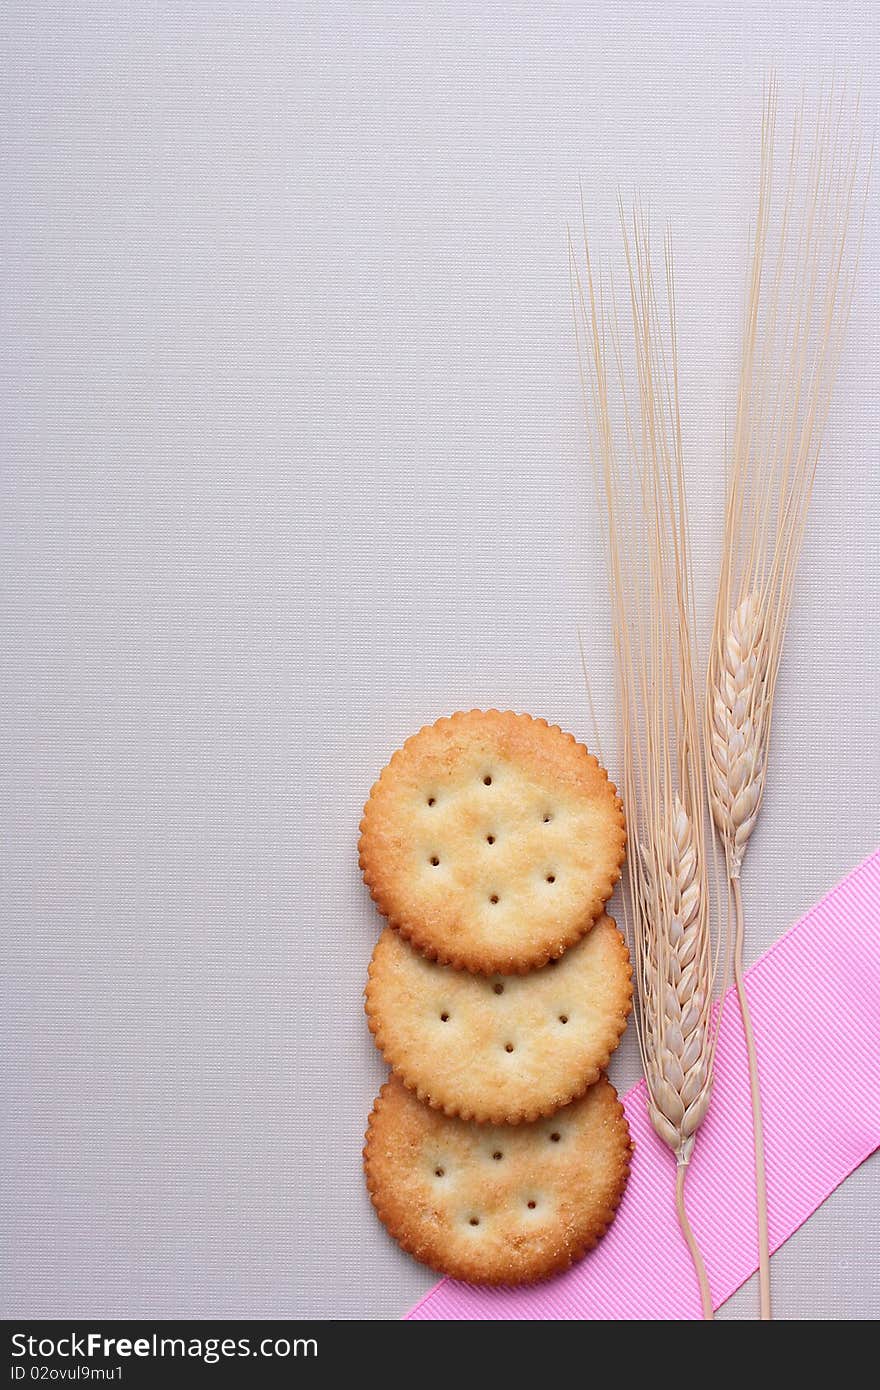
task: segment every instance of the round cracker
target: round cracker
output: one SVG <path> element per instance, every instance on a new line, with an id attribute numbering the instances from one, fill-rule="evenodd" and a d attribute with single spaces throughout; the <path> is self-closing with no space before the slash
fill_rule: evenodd
<path id="1" fill-rule="evenodd" d="M 632 1000 L 631 969 L 627 945 L 612 919 L 604 914 L 585 937 L 557 960 L 526 976 L 478 976 L 428 961 L 389 927 L 381 934 L 373 954 L 365 997 L 366 1014 L 377 1045 L 397 1075 L 421 1100 L 452 1115 L 483 1122 L 512 1124 L 550 1114 L 582 1094 L 605 1068 L 624 1031 Z"/>
<path id="2" fill-rule="evenodd" d="M 592 927 L 619 879 L 626 837 L 621 802 L 603 767 L 573 736 L 528 715 L 476 710 L 447 717 L 413 735 L 393 756 L 372 789 L 361 824 L 360 865 L 373 898 L 390 923 L 431 959 L 475 972 L 524 973 L 561 954 Z"/>
<path id="3" fill-rule="evenodd" d="M 508 1285 L 533 1281 L 568 1267 L 598 1241 L 612 1220 L 626 1184 L 631 1148 L 627 1122 L 613 1086 L 603 1077 L 580 1098 L 550 1118 L 514 1127 L 480 1125 L 445 1115 L 422 1104 L 396 1077 L 391 1077 L 376 1100 L 367 1131 L 364 1160 L 368 1190 L 381 1221 L 404 1249 L 439 1272 L 470 1282 Z"/>

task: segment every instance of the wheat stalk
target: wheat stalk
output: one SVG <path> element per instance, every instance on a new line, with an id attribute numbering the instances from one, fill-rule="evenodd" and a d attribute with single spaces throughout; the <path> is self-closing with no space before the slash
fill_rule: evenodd
<path id="1" fill-rule="evenodd" d="M 669 237 L 665 249 L 668 322 L 660 319 L 646 219 L 637 206 L 630 229 L 620 208 L 632 332 L 631 352 L 638 389 L 637 409 L 629 402 L 627 352 L 615 302 L 594 279 L 586 235 L 583 280 L 570 247 L 573 304 L 590 453 L 606 528 L 622 753 L 621 785 L 631 840 L 640 849 L 627 857 L 623 910 L 634 953 L 639 1038 L 652 1124 L 676 1159 L 675 1203 L 681 1229 L 692 1257 L 705 1318 L 714 1316 L 706 1270 L 685 1210 L 685 1183 L 698 1129 L 709 1105 L 715 1046 L 711 1009 L 715 963 L 710 933 L 705 836 L 706 792 L 693 672 L 692 584 L 679 410 L 674 285 Z M 623 428 L 615 432 L 609 395 L 609 350 L 614 360 Z"/>
<path id="2" fill-rule="evenodd" d="M 743 976 L 744 923 L 741 884 L 742 862 L 763 801 L 775 688 L 814 477 L 852 298 L 861 229 L 853 252 L 850 224 L 859 167 L 858 104 L 848 124 L 846 94 L 832 90 L 818 102 L 813 139 L 804 158 L 804 105 L 794 121 L 780 214 L 773 218 L 774 164 L 777 116 L 777 84 L 771 79 L 764 105 L 758 207 L 751 262 L 721 566 L 707 677 L 704 738 L 710 805 L 724 851 L 734 918 L 733 970 L 746 1044 L 753 1115 L 761 1318 L 771 1318 L 768 1221 L 762 1114 L 757 1053 Z"/>

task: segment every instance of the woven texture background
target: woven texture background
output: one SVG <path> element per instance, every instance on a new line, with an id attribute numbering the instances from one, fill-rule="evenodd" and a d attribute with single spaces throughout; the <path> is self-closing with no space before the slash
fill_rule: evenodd
<path id="1" fill-rule="evenodd" d="M 880 46 L 872 3 L 304 4 L 268 0 L 124 4 L 0 4 L 2 92 L 2 682 L 3 1164 L 4 1315 L 400 1317 L 433 1280 L 383 1236 L 362 1189 L 358 1149 L 381 1069 L 361 1013 L 361 988 L 378 923 L 358 878 L 355 845 L 360 806 L 378 769 L 408 732 L 458 707 L 496 705 L 542 714 L 590 740 L 576 630 L 582 624 L 606 758 L 614 774 L 609 622 L 599 536 L 586 472 L 569 303 L 564 227 L 578 216 L 578 174 L 595 244 L 616 247 L 615 194 L 639 188 L 676 238 L 683 402 L 698 589 L 707 623 L 718 556 L 725 410 L 731 411 L 764 72 L 775 60 L 787 106 L 831 69 L 860 68 L 869 128 L 876 124 Z M 778 700 L 766 808 L 750 850 L 745 882 L 752 959 L 878 842 L 879 369 L 880 241 L 876 197 L 868 209 L 861 279 L 802 563 Z M 780 1317 L 877 1317 L 877 1162 L 866 1164 L 774 1259 Z M 635 1039 L 629 1035 L 612 1072 L 622 1088 L 637 1079 Z M 757 1296 L 747 1287 L 721 1315 L 750 1316 Z"/>

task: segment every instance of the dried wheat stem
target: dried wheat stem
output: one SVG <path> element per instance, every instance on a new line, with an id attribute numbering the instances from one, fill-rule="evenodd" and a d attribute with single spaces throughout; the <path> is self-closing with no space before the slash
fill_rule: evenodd
<path id="1" fill-rule="evenodd" d="M 753 1116 L 753 1136 L 759 1252 L 759 1292 L 761 1320 L 770 1320 L 772 1316 L 770 1284 L 770 1254 L 762 1103 L 760 1094 L 758 1061 L 750 1010 L 743 978 L 743 955 L 744 925 L 740 879 L 737 877 L 732 880 L 735 915 L 734 952 L 734 978 L 747 1052 L 751 1103 Z"/>
<path id="2" fill-rule="evenodd" d="M 711 1291 L 704 1262 L 688 1218 L 684 1198 L 685 1180 L 688 1169 L 687 1164 L 680 1164 L 677 1169 L 676 1180 L 676 1206 L 679 1223 L 693 1262 L 699 1285 L 703 1316 L 703 1320 L 714 1320 L 714 1310 Z"/>

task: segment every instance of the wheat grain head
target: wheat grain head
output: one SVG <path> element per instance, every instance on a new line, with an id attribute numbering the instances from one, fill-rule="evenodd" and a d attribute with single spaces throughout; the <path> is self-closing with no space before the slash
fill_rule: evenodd
<path id="1" fill-rule="evenodd" d="M 714 1045 L 711 1011 L 715 959 L 711 938 L 705 838 L 705 783 L 694 679 L 692 581 L 679 409 L 674 287 L 669 236 L 665 248 L 667 320 L 660 316 L 646 219 L 637 206 L 629 228 L 621 208 L 631 319 L 631 350 L 639 397 L 631 410 L 627 393 L 628 353 L 614 298 L 596 286 L 587 246 L 583 281 L 572 258 L 572 283 L 590 451 L 606 523 L 622 751 L 622 788 L 632 845 L 624 876 L 624 913 L 634 952 L 639 1039 L 653 1125 L 681 1166 L 687 1165 L 710 1098 Z M 608 361 L 615 363 L 623 430 L 614 431 Z"/>
<path id="2" fill-rule="evenodd" d="M 724 848 L 729 879 L 738 878 L 747 844 L 755 824 L 763 795 L 766 765 L 766 732 L 768 725 L 768 654 L 765 639 L 764 617 L 758 593 L 749 593 L 736 609 L 720 644 L 711 650 L 707 678 L 707 720 L 706 752 L 710 803 L 715 824 Z"/>
<path id="3" fill-rule="evenodd" d="M 818 100 L 812 138 L 808 138 L 804 103 L 793 121 L 787 166 L 780 180 L 775 173 L 778 92 L 775 79 L 770 80 L 764 107 L 758 204 L 750 269 L 720 571 L 704 713 L 704 742 L 712 815 L 725 851 L 729 880 L 738 880 L 745 851 L 762 803 L 768 759 L 774 693 L 816 468 L 851 304 L 864 215 L 853 236 L 853 209 L 858 207 L 857 181 L 861 166 L 857 98 L 852 112 L 845 87 L 833 87 Z"/>
<path id="4" fill-rule="evenodd" d="M 640 855 L 652 918 L 663 926 L 645 936 L 646 958 L 640 962 L 642 976 L 641 1011 L 649 1114 L 657 1134 L 672 1150 L 681 1165 L 690 1160 L 696 1132 L 708 1109 L 712 1087 L 711 1044 L 708 1011 L 711 1002 L 702 957 L 705 940 L 705 896 L 700 879 L 694 828 L 680 800 L 676 796 L 665 842 L 664 862 L 658 877 L 656 856 L 640 845 Z"/>

